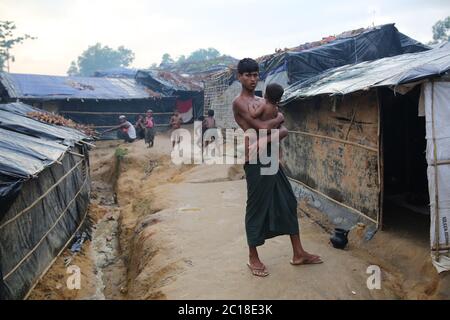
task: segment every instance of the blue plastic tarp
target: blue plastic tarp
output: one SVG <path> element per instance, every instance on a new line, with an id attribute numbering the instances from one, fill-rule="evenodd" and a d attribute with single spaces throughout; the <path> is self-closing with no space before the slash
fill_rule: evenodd
<path id="1" fill-rule="evenodd" d="M 131 99 L 146 99 L 151 97 L 144 87 L 136 83 L 135 79 L 107 78 L 83 77 L 72 77 L 41 75 L 5 73 L 0 73 L 0 81 L 6 90 L 10 98 L 51 100 L 70 99 L 104 99 L 108 100 Z"/>

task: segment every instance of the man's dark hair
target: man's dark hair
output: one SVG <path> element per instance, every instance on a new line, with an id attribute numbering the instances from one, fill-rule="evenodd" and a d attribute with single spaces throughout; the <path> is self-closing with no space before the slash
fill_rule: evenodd
<path id="1" fill-rule="evenodd" d="M 282 86 L 276 83 L 271 83 L 266 87 L 265 94 L 267 98 L 271 103 L 276 104 L 280 101 L 282 96 L 284 92 L 284 90 Z"/>
<path id="2" fill-rule="evenodd" d="M 237 66 L 238 73 L 242 75 L 243 74 L 247 72 L 259 72 L 259 66 L 257 62 L 253 59 L 249 58 L 245 58 L 241 60 L 240 60 Z"/>
<path id="3" fill-rule="evenodd" d="M 214 110 L 210 109 L 209 109 L 207 113 L 209 115 L 207 116 L 213 117 L 214 115 Z"/>

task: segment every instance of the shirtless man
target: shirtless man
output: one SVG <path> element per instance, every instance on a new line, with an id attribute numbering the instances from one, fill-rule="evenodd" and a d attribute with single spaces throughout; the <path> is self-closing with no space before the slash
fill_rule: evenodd
<path id="1" fill-rule="evenodd" d="M 246 139 L 245 143 L 246 151 L 246 162 L 244 166 L 247 183 L 247 203 L 245 221 L 246 232 L 249 249 L 249 260 L 247 264 L 253 275 L 263 277 L 269 274 L 266 267 L 261 261 L 258 255 L 257 246 L 263 245 L 266 239 L 281 235 L 290 235 L 293 252 L 293 256 L 290 263 L 294 265 L 323 263 L 318 255 L 310 254 L 303 249 L 300 239 L 297 212 L 297 200 L 281 165 L 276 175 L 261 175 L 261 170 L 263 166 L 259 161 L 255 164 L 248 163 L 248 143 Z M 258 144 L 263 145 L 277 138 L 281 140 L 288 135 L 287 129 L 282 124 L 285 118 L 278 112 L 276 117 L 266 121 L 252 117 L 249 110 L 251 106 L 264 103 L 263 99 L 255 96 L 255 91 L 259 76 L 259 66 L 255 60 L 247 58 L 240 61 L 238 65 L 238 78 L 242 85 L 242 92 L 233 102 L 233 110 L 235 119 L 238 125 L 245 131 L 252 128 L 256 130 L 280 128 L 265 138 L 259 138 Z"/>

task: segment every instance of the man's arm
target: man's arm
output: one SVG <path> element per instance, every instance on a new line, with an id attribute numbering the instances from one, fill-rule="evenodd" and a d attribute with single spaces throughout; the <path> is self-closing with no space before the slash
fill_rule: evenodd
<path id="1" fill-rule="evenodd" d="M 250 115 L 254 118 L 259 118 L 262 114 L 264 110 L 264 107 L 262 105 L 254 104 L 253 105 L 248 107 Z"/>
<path id="2" fill-rule="evenodd" d="M 245 121 L 250 125 L 250 127 L 256 130 L 265 129 L 270 130 L 279 127 L 284 120 L 284 116 L 280 113 L 278 113 L 278 116 L 274 119 L 263 121 L 253 118 L 250 114 L 247 107 L 238 102 L 234 101 L 233 104 L 233 112 L 238 115 Z"/>
<path id="3" fill-rule="evenodd" d="M 122 125 L 117 125 L 119 126 L 115 126 L 102 132 L 103 133 L 105 133 L 113 131 L 121 128 Z"/>

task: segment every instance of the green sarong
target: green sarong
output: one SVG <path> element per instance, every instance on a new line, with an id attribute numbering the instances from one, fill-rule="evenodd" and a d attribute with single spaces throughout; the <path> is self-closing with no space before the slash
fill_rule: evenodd
<path id="1" fill-rule="evenodd" d="M 244 168 L 246 174 L 247 188 L 247 201 L 245 223 L 248 245 L 252 247 L 263 245 L 266 239 L 281 235 L 294 235 L 299 234 L 299 227 L 297 215 L 297 200 L 293 192 L 292 187 L 283 170 L 281 163 L 278 172 L 274 175 L 261 175 L 261 164 L 251 164 L 245 163 Z"/>

